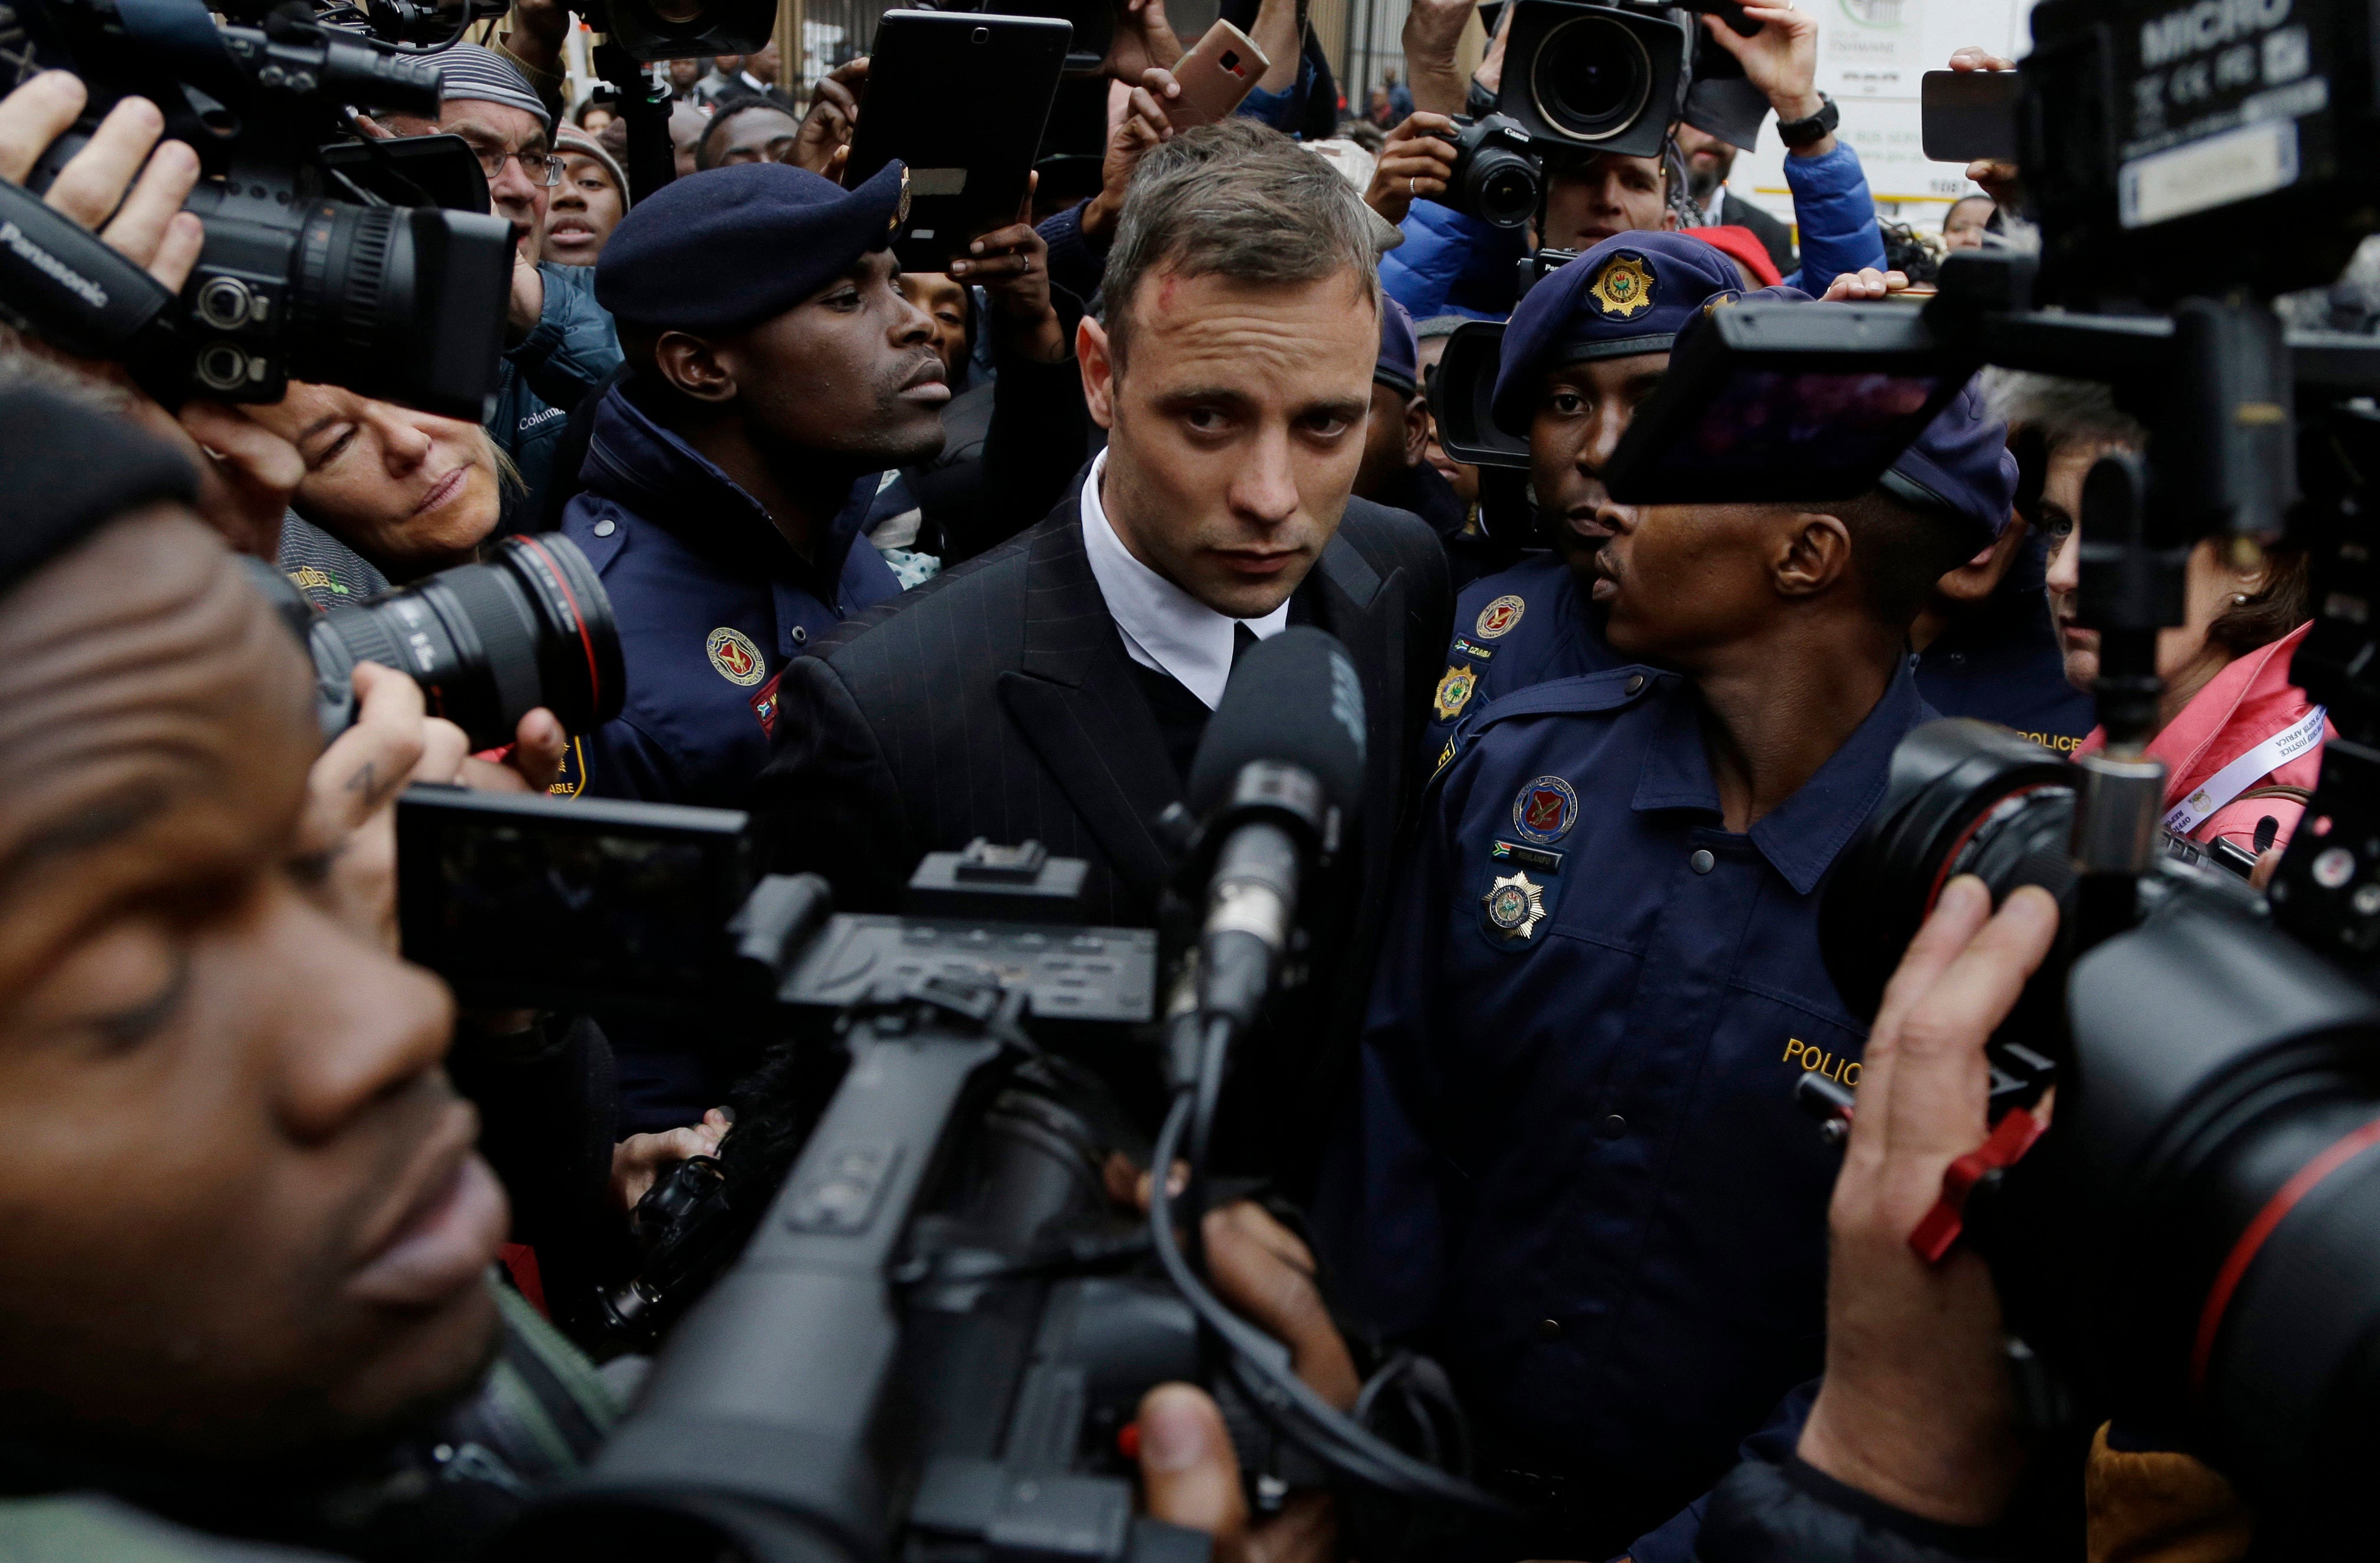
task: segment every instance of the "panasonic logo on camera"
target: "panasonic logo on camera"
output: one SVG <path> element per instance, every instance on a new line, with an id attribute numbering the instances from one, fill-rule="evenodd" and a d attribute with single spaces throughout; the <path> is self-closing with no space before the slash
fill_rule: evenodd
<path id="1" fill-rule="evenodd" d="M 0 222 L 0 240 L 30 264 L 77 295 L 94 309 L 104 309 L 109 301 L 107 294 L 98 284 L 84 276 L 26 236 L 13 221 Z"/>
<path id="2" fill-rule="evenodd" d="M 2201 0 L 2197 3 L 2143 23 L 2140 45 L 2143 67 L 2155 68 L 2189 55 L 2214 49 L 2274 28 L 2289 17 L 2292 0 Z"/>

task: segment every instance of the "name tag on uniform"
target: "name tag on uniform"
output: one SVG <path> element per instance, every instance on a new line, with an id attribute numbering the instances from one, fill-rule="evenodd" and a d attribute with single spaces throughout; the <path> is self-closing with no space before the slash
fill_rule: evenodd
<path id="1" fill-rule="evenodd" d="M 1491 845 L 1488 855 L 1493 862 L 1514 865 L 1548 875 L 1559 874 L 1565 856 L 1564 853 L 1497 839 Z"/>

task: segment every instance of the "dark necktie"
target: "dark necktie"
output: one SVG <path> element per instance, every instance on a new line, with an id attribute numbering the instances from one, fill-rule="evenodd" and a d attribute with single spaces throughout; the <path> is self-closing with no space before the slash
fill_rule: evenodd
<path id="1" fill-rule="evenodd" d="M 1248 626 L 1245 621 L 1235 621 L 1234 625 L 1232 666 L 1235 670 L 1241 659 L 1249 649 L 1259 642 L 1259 638 Z"/>

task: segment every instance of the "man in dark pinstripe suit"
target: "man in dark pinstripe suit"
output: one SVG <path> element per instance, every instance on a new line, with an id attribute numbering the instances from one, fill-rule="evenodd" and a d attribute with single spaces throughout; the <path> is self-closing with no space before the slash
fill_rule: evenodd
<path id="1" fill-rule="evenodd" d="M 1271 1113 L 1316 1114 L 1337 1073 L 1336 1050 L 1320 1042 L 1355 1020 L 1397 829 L 1413 791 L 1415 745 L 1451 606 L 1446 564 L 1435 535 L 1415 516 L 1349 498 L 1362 447 L 1379 333 L 1373 229 L 1354 193 L 1330 166 L 1276 133 L 1238 119 L 1185 133 L 1146 159 L 1129 193 L 1103 282 L 1106 324 L 1087 320 L 1076 340 L 1090 413 L 1110 437 L 1075 496 L 1019 537 L 888 607 L 848 623 L 785 671 L 774 756 L 756 794 L 772 868 L 822 871 L 846 909 L 891 908 L 918 856 L 983 836 L 1089 860 L 1087 915 L 1093 922 L 1146 926 L 1154 920 L 1170 858 L 1152 822 L 1181 795 L 1184 775 L 1237 650 L 1294 622 L 1318 624 L 1344 641 L 1365 682 L 1371 732 L 1363 813 L 1363 887 L 1318 966 L 1306 1024 L 1281 1027 L 1248 1093 Z M 1294 1173 L 1300 1157 L 1272 1153 L 1288 1136 L 1251 1123 L 1258 1161 Z"/>

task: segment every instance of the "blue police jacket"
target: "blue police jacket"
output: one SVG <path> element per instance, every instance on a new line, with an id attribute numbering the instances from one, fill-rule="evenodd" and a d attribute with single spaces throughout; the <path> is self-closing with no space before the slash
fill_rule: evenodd
<path id="1" fill-rule="evenodd" d="M 1946 716 L 1971 717 L 2005 726 L 2061 755 L 2070 755 L 2097 724 L 2094 701 L 2066 680 L 2063 655 L 2046 606 L 2042 541 L 2037 535 L 2026 538 L 2022 552 L 1992 598 L 1953 620 L 1914 661 L 1918 687 L 1929 705 Z"/>
<path id="2" fill-rule="evenodd" d="M 1724 830 L 1693 688 L 1677 674 L 1632 666 L 1533 685 L 1475 711 L 1458 726 L 1455 755 L 1424 794 L 1417 847 L 1394 897 L 1364 1035 L 1356 1124 L 1335 1145 L 1317 1230 L 1358 1312 L 1389 1335 L 1417 1338 L 1440 1355 L 1493 1448 L 1529 1450 L 1530 1470 L 1561 1472 L 1609 1527 L 1608 1552 L 1639 1535 L 1645 1560 L 1683 1557 L 1693 1536 L 1684 1508 L 1730 1468 L 1737 1447 L 1821 1367 L 1827 1207 L 1838 1164 L 1792 1094 L 1805 1069 L 1855 1084 L 1865 1032 L 1837 996 L 1817 951 L 1817 906 L 1838 854 L 1880 798 L 1893 747 L 1930 712 L 1904 664 L 1864 721 L 1808 782 L 1743 835 Z"/>
<path id="3" fill-rule="evenodd" d="M 2062 756 L 2070 756 L 2097 724 L 2092 696 L 2077 690 L 2066 680 L 2063 657 L 2058 646 L 1987 626 L 1970 629 L 1954 628 L 1911 660 L 1921 690 L 1929 705 L 1945 716 L 1970 717 L 2005 726 Z"/>
<path id="4" fill-rule="evenodd" d="M 758 502 L 712 464 L 639 408 L 625 385 L 608 391 L 595 416 L 579 492 L 566 507 L 562 531 L 586 553 L 611 597 L 619 627 L 626 685 L 623 713 L 578 745 L 582 789 L 592 795 L 726 807 L 744 807 L 747 791 L 768 758 L 776 709 L 776 679 L 785 663 L 842 619 L 899 594 L 894 575 L 873 548 L 855 540 L 878 483 L 874 475 L 856 481 L 813 562 L 795 555 Z"/>
<path id="5" fill-rule="evenodd" d="M 1618 667 L 1623 661 L 1604 641 L 1600 624 L 1573 571 L 1559 553 L 1535 550 L 1507 568 L 1471 583 L 1459 594 L 1444 668 L 1434 689 L 1425 739 L 1428 761 L 1434 767 L 1464 715 L 1531 685 Z"/>
<path id="6" fill-rule="evenodd" d="M 1419 321 L 1445 313 L 1501 320 L 1516 302 L 1516 262 L 1527 252 L 1525 236 L 1520 229 L 1499 229 L 1433 200 L 1415 200 L 1402 227 L 1407 240 L 1380 258 L 1381 286 Z M 1793 200 L 1802 266 L 1782 282 L 1817 297 L 1841 273 L 1885 266 L 1886 257 L 1873 203 L 1858 157 L 1846 141 L 1818 159 L 1787 156 L 1783 164 Z"/>

